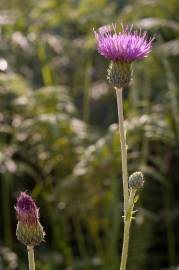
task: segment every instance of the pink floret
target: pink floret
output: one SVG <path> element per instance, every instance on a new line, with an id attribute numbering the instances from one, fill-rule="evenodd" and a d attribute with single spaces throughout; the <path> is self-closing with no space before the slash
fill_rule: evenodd
<path id="1" fill-rule="evenodd" d="M 147 38 L 147 32 L 136 31 L 132 31 L 132 27 L 131 26 L 130 31 L 128 27 L 124 28 L 122 25 L 122 31 L 117 33 L 115 24 L 111 26 L 104 26 L 100 28 L 97 32 L 95 31 L 95 35 L 97 42 L 98 52 L 103 56 L 113 61 L 130 62 L 147 57 L 148 55 L 151 51 L 154 38 Z"/>

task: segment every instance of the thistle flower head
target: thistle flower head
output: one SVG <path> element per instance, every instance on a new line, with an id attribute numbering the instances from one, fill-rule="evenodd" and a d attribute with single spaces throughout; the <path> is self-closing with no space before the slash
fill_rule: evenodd
<path id="1" fill-rule="evenodd" d="M 98 29 L 98 31 L 94 31 L 97 42 L 98 52 L 103 56 L 115 62 L 119 61 L 122 62 L 130 62 L 147 57 L 151 50 L 154 38 L 147 38 L 147 32 L 138 31 L 134 31 L 132 30 L 133 26 L 130 27 L 132 28 L 122 26 L 122 30 L 121 32 L 117 32 L 116 25 L 107 25 L 109 26 L 104 26 Z"/>
<path id="2" fill-rule="evenodd" d="M 17 199 L 16 207 L 15 208 L 17 216 L 18 223 L 17 226 L 16 233 L 18 240 L 27 246 L 35 246 L 39 244 L 43 239 L 45 234 L 39 220 L 39 210 L 36 205 L 32 198 L 27 194 L 25 192 L 21 192 L 18 198 Z"/>
<path id="3" fill-rule="evenodd" d="M 17 199 L 16 207 L 15 207 L 17 215 L 17 220 L 30 225 L 35 224 L 38 222 L 39 218 L 39 210 L 36 205 L 35 203 L 29 195 L 22 191 Z"/>
<path id="4" fill-rule="evenodd" d="M 117 28 L 115 24 L 111 25 L 104 26 L 98 29 L 98 31 L 94 31 L 97 43 L 98 51 L 104 57 L 111 60 L 111 63 L 109 67 L 108 72 L 107 78 L 110 83 L 116 88 L 122 88 L 128 85 L 132 77 L 132 72 L 131 63 L 135 60 L 141 59 L 148 56 L 149 52 L 151 51 L 152 45 L 154 38 L 147 38 L 147 32 L 137 31 L 132 30 L 133 26 L 129 27 L 125 27 L 121 24 L 122 28 L 122 32 L 117 32 Z"/>

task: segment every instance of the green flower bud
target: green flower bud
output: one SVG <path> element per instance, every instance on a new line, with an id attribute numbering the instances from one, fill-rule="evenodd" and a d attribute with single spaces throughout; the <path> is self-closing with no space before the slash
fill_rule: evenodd
<path id="1" fill-rule="evenodd" d="M 111 62 L 108 69 L 107 74 L 107 78 L 109 82 L 113 87 L 122 88 L 126 86 L 130 83 L 132 76 L 132 71 L 131 62 L 121 62 L 117 61 L 119 62 Z"/>
<path id="2" fill-rule="evenodd" d="M 144 184 L 144 176 L 142 172 L 134 172 L 131 176 L 130 174 L 129 181 L 129 188 L 138 190 L 142 188 Z"/>
<path id="3" fill-rule="evenodd" d="M 39 218 L 39 210 L 34 202 L 31 197 L 24 192 L 21 192 L 19 197 L 17 199 L 17 203 L 15 208 L 17 216 L 18 222 L 16 232 L 17 237 L 20 242 L 27 246 L 33 246 L 33 247 L 40 244 L 40 243 L 44 238 L 45 234 L 43 228 L 40 223 Z"/>
<path id="4" fill-rule="evenodd" d="M 38 245 L 43 241 L 45 234 L 43 230 L 43 228 L 39 222 L 34 226 L 30 226 L 29 224 L 25 224 L 21 222 L 18 222 L 16 232 L 17 239 L 23 244 L 27 246 L 32 246 L 34 247 Z"/>

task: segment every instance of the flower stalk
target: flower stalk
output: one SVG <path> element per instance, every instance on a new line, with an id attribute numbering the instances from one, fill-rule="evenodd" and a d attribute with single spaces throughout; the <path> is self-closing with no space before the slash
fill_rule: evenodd
<path id="1" fill-rule="evenodd" d="M 122 254 L 121 259 L 120 270 L 125 270 L 126 268 L 127 259 L 128 255 L 129 238 L 130 232 L 130 228 L 131 222 L 133 218 L 133 215 L 134 211 L 133 210 L 134 206 L 134 202 L 136 190 L 131 190 L 130 193 L 128 205 L 128 209 L 126 215 L 124 217 L 124 230 L 123 241 Z"/>
<path id="2" fill-rule="evenodd" d="M 124 124 L 123 107 L 123 98 L 122 100 L 123 91 L 121 87 L 120 89 L 116 87 L 117 104 L 118 114 L 118 120 L 120 137 L 121 145 L 121 150 L 122 168 L 123 183 L 124 199 L 124 216 L 126 215 L 128 206 L 128 196 L 129 198 L 128 189 L 128 178 L 127 159 L 127 150 L 126 137 L 124 128 Z"/>
<path id="3" fill-rule="evenodd" d="M 143 174 L 140 172 L 136 172 L 131 175 L 128 180 L 127 156 L 127 149 L 126 136 L 124 124 L 123 107 L 123 100 L 122 93 L 123 95 L 123 90 L 124 89 L 115 87 L 117 97 L 118 119 L 119 129 L 121 148 L 122 171 L 123 186 L 124 204 L 124 224 L 123 243 L 121 259 L 120 270 L 126 270 L 126 266 L 128 254 L 129 239 L 131 222 L 133 218 L 133 214 L 135 213 L 133 210 L 135 202 L 135 197 L 137 190 L 138 190 L 143 187 L 144 182 L 143 178 Z"/>
<path id="4" fill-rule="evenodd" d="M 120 270 L 125 270 L 126 268 L 127 257 L 128 253 L 129 237 L 130 228 L 132 216 L 132 212 L 134 204 L 134 202 L 135 190 L 131 190 L 130 195 L 129 197 L 128 184 L 128 179 L 127 158 L 127 151 L 126 136 L 124 126 L 123 105 L 123 100 L 122 96 L 123 92 L 122 88 L 114 88 L 116 89 L 117 101 L 118 115 L 119 129 L 121 146 L 121 150 L 122 170 L 123 185 L 124 205 L 124 229 L 123 244 L 121 260 Z"/>
<path id="5" fill-rule="evenodd" d="M 29 269 L 30 270 L 35 270 L 35 266 L 34 251 L 34 247 L 32 246 L 27 246 L 28 257 Z"/>

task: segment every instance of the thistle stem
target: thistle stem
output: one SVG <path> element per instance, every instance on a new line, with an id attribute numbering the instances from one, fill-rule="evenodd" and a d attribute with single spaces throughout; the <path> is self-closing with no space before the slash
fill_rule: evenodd
<path id="1" fill-rule="evenodd" d="M 128 184 L 128 180 L 127 159 L 127 149 L 125 132 L 124 127 L 123 105 L 123 101 L 122 96 L 123 91 L 122 88 L 115 88 L 117 97 L 118 118 L 121 148 L 122 171 L 123 185 L 124 205 L 124 225 L 123 244 L 121 260 L 120 270 L 126 270 L 126 266 L 128 251 L 129 240 L 129 236 L 131 220 L 132 215 L 133 203 L 132 203 L 134 198 L 132 193 L 130 193 L 130 197 L 129 199 Z"/>
<path id="2" fill-rule="evenodd" d="M 129 221 L 124 221 L 124 229 L 123 244 L 122 252 L 121 261 L 120 270 L 125 270 L 126 268 L 127 259 L 128 253 L 129 237 L 130 226 L 131 222 L 128 220 Z"/>
<path id="3" fill-rule="evenodd" d="M 27 246 L 28 255 L 29 269 L 30 270 L 35 270 L 35 266 L 34 253 L 34 247 L 32 246 Z"/>
<path id="4" fill-rule="evenodd" d="M 129 239 L 130 227 L 132 219 L 133 210 L 134 204 L 134 200 L 136 191 L 135 190 L 131 190 L 129 199 L 128 210 L 125 217 L 124 218 L 124 230 L 123 243 L 122 252 L 121 261 L 120 270 L 126 270 L 126 266 L 128 253 Z"/>
<path id="5" fill-rule="evenodd" d="M 122 92 L 123 94 L 122 88 L 114 88 L 116 89 L 117 101 L 118 116 L 119 128 L 120 138 L 121 146 L 121 150 L 122 168 L 123 185 L 124 201 L 124 217 L 126 213 L 128 206 L 128 200 L 129 196 L 128 191 L 128 180 L 127 161 L 127 148 L 125 135 L 124 126 L 124 122 L 123 109 Z"/>

